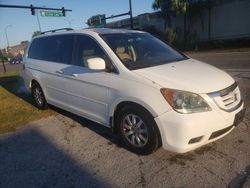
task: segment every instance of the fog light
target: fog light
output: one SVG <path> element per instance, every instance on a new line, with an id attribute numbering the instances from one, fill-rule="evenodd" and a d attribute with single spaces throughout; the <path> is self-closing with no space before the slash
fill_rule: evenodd
<path id="1" fill-rule="evenodd" d="M 190 144 L 196 143 L 200 141 L 202 141 L 200 140 L 204 137 L 202 136 L 194 138 L 193 138 L 187 143 Z"/>

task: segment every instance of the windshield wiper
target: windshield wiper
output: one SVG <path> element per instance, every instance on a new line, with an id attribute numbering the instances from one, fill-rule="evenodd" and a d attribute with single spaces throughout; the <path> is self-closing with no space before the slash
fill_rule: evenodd
<path id="1" fill-rule="evenodd" d="M 159 65 L 157 64 L 135 64 L 129 67 L 130 70 L 135 70 L 136 69 L 149 67 Z"/>
<path id="2" fill-rule="evenodd" d="M 140 64 L 136 63 L 131 65 L 130 63 L 128 67 L 130 70 L 133 70 L 141 68 L 145 68 L 150 67 L 157 66 L 165 64 L 172 63 L 179 61 L 185 60 L 189 58 L 186 57 L 182 57 L 184 58 L 179 58 L 171 60 L 165 61 L 155 63 L 145 64 L 147 63 L 142 63 Z"/>

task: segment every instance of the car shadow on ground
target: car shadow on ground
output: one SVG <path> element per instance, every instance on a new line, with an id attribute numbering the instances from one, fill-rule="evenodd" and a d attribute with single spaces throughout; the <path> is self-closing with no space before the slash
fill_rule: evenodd
<path id="1" fill-rule="evenodd" d="M 31 96 L 29 91 L 26 89 L 23 78 L 21 76 L 17 75 L 14 76 L 0 77 L 0 85 L 9 92 L 20 98 L 34 106 L 35 106 L 35 104 Z"/>
<path id="2" fill-rule="evenodd" d="M 110 144 L 114 144 L 118 147 L 121 147 L 125 149 L 128 149 L 123 143 L 117 134 L 113 133 L 111 129 L 100 124 L 92 121 L 83 117 L 79 116 L 64 110 L 51 105 L 49 105 L 50 109 L 51 109 L 64 116 L 67 117 L 80 124 L 81 126 L 86 127 L 90 130 L 94 132 L 108 140 Z"/>
<path id="3" fill-rule="evenodd" d="M 5 135 L 0 138 L 0 159 L 1 163 L 0 168 L 0 187 L 27 187 L 25 188 L 34 187 L 109 187 L 108 183 L 101 178 L 96 176 L 96 173 L 86 164 L 80 164 L 68 154 L 56 145 L 52 143 L 39 131 L 31 127 L 21 130 L 14 134 Z"/>

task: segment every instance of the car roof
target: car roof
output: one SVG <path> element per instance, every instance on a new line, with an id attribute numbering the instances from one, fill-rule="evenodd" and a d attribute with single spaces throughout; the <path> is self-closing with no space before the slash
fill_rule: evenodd
<path id="1" fill-rule="evenodd" d="M 121 33 L 142 33 L 144 32 L 140 31 L 125 29 L 118 29 L 102 28 L 92 28 L 90 29 L 84 29 L 82 30 L 87 30 L 100 34 L 106 34 Z"/>
<path id="2" fill-rule="evenodd" d="M 131 30 L 125 29 L 117 29 L 101 28 L 87 28 L 85 29 L 74 30 L 58 31 L 58 33 L 55 29 L 55 32 L 46 32 L 43 34 L 39 35 L 33 38 L 38 38 L 48 36 L 57 35 L 73 33 L 75 34 L 79 33 L 86 34 L 111 34 L 128 33 L 146 33 L 142 31 Z"/>

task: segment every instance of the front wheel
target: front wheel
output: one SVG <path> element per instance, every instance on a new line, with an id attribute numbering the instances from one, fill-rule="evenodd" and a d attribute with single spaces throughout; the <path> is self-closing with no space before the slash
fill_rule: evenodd
<path id="1" fill-rule="evenodd" d="M 144 109 L 140 107 L 124 107 L 120 112 L 117 119 L 117 125 L 119 126 L 118 130 L 120 136 L 124 142 L 129 148 L 132 151 L 136 153 L 145 155 L 154 152 L 159 146 L 159 136 L 157 126 L 152 116 L 149 112 Z"/>

